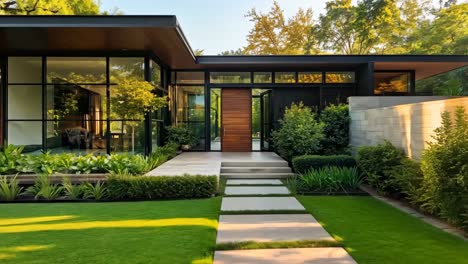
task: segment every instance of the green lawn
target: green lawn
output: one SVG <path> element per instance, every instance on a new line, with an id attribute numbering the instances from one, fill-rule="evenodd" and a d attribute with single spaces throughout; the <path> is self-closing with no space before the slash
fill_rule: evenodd
<path id="1" fill-rule="evenodd" d="M 337 239 L 341 239 L 346 248 L 357 262 L 361 264 L 408 263 L 436 263 L 447 264 L 452 263 L 457 264 L 468 263 L 468 242 L 437 229 L 421 221 L 379 201 L 371 197 L 321 196 L 299 196 L 298 198 L 306 208 L 324 227 L 330 233 Z"/>
<path id="2" fill-rule="evenodd" d="M 19 204 L 0 204 L 0 263 L 4 264 L 13 263 L 17 264 L 26 263 L 129 263 L 211 263 L 216 234 L 217 222 L 220 205 L 220 197 L 211 199 L 170 201 L 102 203 Z"/>

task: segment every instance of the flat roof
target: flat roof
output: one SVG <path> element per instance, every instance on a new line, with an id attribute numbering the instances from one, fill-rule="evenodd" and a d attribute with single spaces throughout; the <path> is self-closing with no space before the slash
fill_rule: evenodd
<path id="1" fill-rule="evenodd" d="M 468 65 L 468 56 L 464 55 L 287 55 L 217 56 L 195 56 L 193 51 L 177 20 L 176 16 L 148 15 L 100 16 L 70 16 L 50 15 L 48 16 L 0 16 L 0 54 L 18 54 L 30 52 L 64 53 L 70 51 L 150 51 L 160 58 L 163 63 L 173 69 L 198 70 L 206 69 L 213 70 L 254 70 L 258 69 L 285 70 L 291 70 L 332 68 L 336 69 L 354 67 L 373 61 L 375 70 L 416 70 L 416 79 L 420 79 Z"/>

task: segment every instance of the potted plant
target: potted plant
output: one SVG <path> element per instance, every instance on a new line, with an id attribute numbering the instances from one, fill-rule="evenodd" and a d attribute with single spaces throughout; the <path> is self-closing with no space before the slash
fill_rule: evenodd
<path id="1" fill-rule="evenodd" d="M 186 127 L 184 126 L 169 126 L 171 127 L 166 127 L 167 134 L 166 138 L 169 143 L 174 143 L 178 145 L 182 150 L 188 150 L 192 147 L 196 145 L 198 141 L 196 137 L 192 131 Z"/>

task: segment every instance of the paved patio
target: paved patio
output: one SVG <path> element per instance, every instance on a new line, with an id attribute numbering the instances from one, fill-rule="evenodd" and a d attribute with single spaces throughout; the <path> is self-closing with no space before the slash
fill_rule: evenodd
<path id="1" fill-rule="evenodd" d="M 258 162 L 265 163 L 286 162 L 274 152 L 184 152 L 153 170 L 147 173 L 148 176 L 178 176 L 186 174 L 191 175 L 214 175 L 219 176 L 220 174 L 222 162 L 251 162 L 253 163 Z"/>

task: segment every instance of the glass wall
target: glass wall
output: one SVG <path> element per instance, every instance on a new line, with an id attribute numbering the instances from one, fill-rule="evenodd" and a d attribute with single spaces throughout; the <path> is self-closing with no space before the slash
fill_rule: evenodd
<path id="1" fill-rule="evenodd" d="M 125 152 L 142 153 L 149 149 L 146 143 L 145 109 L 140 106 L 141 93 L 135 92 L 139 85 L 149 85 L 145 80 L 144 57 L 9 57 L 8 62 L 8 95 L 7 99 L 8 113 L 8 144 L 25 145 L 25 151 L 38 151 L 44 148 L 54 153 L 67 152 L 103 154 L 110 152 Z M 161 75 L 159 66 L 153 62 L 149 79 L 156 88 L 161 87 Z M 46 71 L 42 77 L 43 66 Z"/>
<path id="2" fill-rule="evenodd" d="M 178 125 L 182 125 L 188 127 L 195 135 L 198 139 L 198 143 L 196 146 L 192 146 L 192 150 L 201 150 L 205 149 L 205 99 L 204 86 L 177 86 L 176 95 L 177 111 L 177 115 L 176 119 Z"/>
<path id="3" fill-rule="evenodd" d="M 210 75 L 210 83 L 220 84 L 223 83 L 250 83 L 251 78 L 250 76 L 250 72 L 211 72 Z"/>
<path id="4" fill-rule="evenodd" d="M 216 151 L 220 151 L 221 149 L 221 92 L 221 88 L 212 88 L 210 92 L 210 134 L 211 146 L 211 150 Z"/>
<path id="5" fill-rule="evenodd" d="M 8 144 L 21 145 L 25 147 L 24 151 L 29 152 L 42 149 L 43 114 L 42 87 L 42 57 L 10 57 L 8 60 L 8 77 L 7 100 L 7 125 L 8 129 L 7 134 L 8 140 Z"/>

